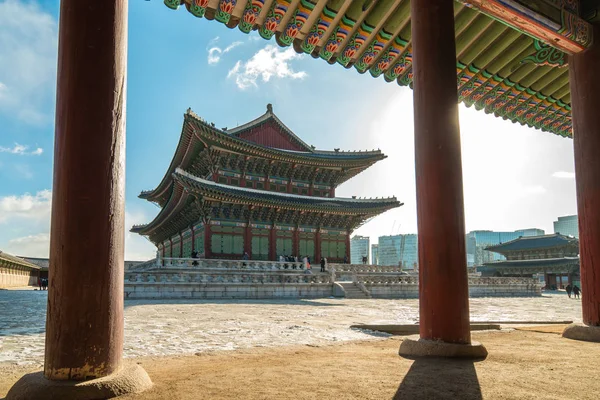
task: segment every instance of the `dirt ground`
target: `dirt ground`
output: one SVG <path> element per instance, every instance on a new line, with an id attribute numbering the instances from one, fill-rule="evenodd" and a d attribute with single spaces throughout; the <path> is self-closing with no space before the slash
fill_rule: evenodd
<path id="1" fill-rule="evenodd" d="M 402 338 L 398 337 L 375 341 L 352 342 L 323 346 L 292 346 L 276 348 L 260 348 L 232 351 L 202 352 L 196 356 L 136 358 L 128 361 L 140 363 L 150 375 L 155 385 L 153 389 L 142 394 L 121 397 L 128 400 L 220 399 L 568 399 L 598 399 L 600 391 L 600 344 L 581 342 L 560 338 L 562 327 L 553 326 L 504 331 L 473 332 L 473 339 L 482 342 L 489 351 L 488 359 L 479 362 L 435 359 L 406 360 L 398 356 L 397 352 Z M 0 396 L 5 395 L 11 385 L 23 374 L 31 371 L 31 367 L 3 365 L 0 369 Z"/>

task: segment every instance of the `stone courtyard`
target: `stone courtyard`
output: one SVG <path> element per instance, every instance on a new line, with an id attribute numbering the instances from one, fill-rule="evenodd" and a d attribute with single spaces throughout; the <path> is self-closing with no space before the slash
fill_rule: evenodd
<path id="1" fill-rule="evenodd" d="M 125 300 L 125 357 L 162 356 L 199 353 L 222 350 L 299 345 L 320 346 L 338 342 L 384 338 L 388 335 L 351 329 L 352 324 L 411 324 L 418 321 L 418 299 L 393 300 L 375 299 L 329 299 L 311 300 Z M 44 338 L 47 292 L 31 291 L 0 291 L 0 370 L 11 365 L 42 365 L 44 354 Z M 478 298 L 470 300 L 472 321 L 581 321 L 581 303 L 562 294 L 547 294 L 536 298 Z"/>

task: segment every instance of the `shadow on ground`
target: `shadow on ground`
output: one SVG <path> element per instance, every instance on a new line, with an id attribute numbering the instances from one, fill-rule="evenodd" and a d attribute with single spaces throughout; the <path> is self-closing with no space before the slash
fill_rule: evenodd
<path id="1" fill-rule="evenodd" d="M 469 360 L 434 358 L 419 358 L 414 361 L 397 390 L 393 398 L 395 400 L 436 399 L 447 399 L 478 400 L 482 399 L 481 389 L 473 361 Z"/>

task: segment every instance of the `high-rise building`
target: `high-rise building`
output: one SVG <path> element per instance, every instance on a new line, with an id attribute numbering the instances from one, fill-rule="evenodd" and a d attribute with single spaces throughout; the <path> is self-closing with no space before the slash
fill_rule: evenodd
<path id="1" fill-rule="evenodd" d="M 351 264 L 363 264 L 363 257 L 367 257 L 367 265 L 369 261 L 370 239 L 371 238 L 357 235 L 351 238 L 350 242 Z"/>
<path id="2" fill-rule="evenodd" d="M 418 268 L 418 236 L 415 234 L 405 234 L 401 235 L 383 236 L 379 237 L 378 253 L 379 259 L 379 265 L 392 266 L 401 266 L 402 268 L 411 270 Z"/>
<path id="3" fill-rule="evenodd" d="M 579 239 L 578 220 L 578 215 L 571 215 L 569 216 L 558 217 L 557 221 L 553 221 L 554 228 L 554 232 L 557 233 L 568 236 L 572 236 Z"/>
<path id="4" fill-rule="evenodd" d="M 508 232 L 486 231 L 471 231 L 466 236 L 467 266 L 480 265 L 495 261 L 505 260 L 505 257 L 500 254 L 485 250 L 486 247 L 503 243 L 522 237 L 539 236 L 545 234 L 544 230 L 535 228 L 530 229 L 525 229 Z"/>
<path id="5" fill-rule="evenodd" d="M 371 247 L 371 264 L 374 265 L 379 265 L 379 259 L 378 248 L 378 244 L 372 244 Z"/>

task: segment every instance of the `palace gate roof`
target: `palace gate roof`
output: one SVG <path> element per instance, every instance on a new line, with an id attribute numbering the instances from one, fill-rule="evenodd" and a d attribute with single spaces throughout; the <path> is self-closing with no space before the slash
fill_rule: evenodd
<path id="1" fill-rule="evenodd" d="M 598 14 L 597 2 L 565 0 L 534 0 L 523 2 L 512 0 L 460 0 L 455 2 L 455 23 L 457 54 L 457 78 L 459 101 L 504 119 L 567 137 L 572 137 L 571 103 L 567 63 L 567 56 L 584 50 L 592 44 L 592 27 L 583 17 L 591 19 Z M 410 0 L 398 0 L 163 0 L 168 7 L 176 10 L 181 4 L 195 17 L 218 21 L 230 28 L 236 28 L 245 34 L 255 29 L 261 37 L 268 40 L 274 37 L 278 44 L 346 68 L 354 67 L 361 74 L 368 72 L 371 76 L 404 86 L 412 85 L 412 57 Z"/>

